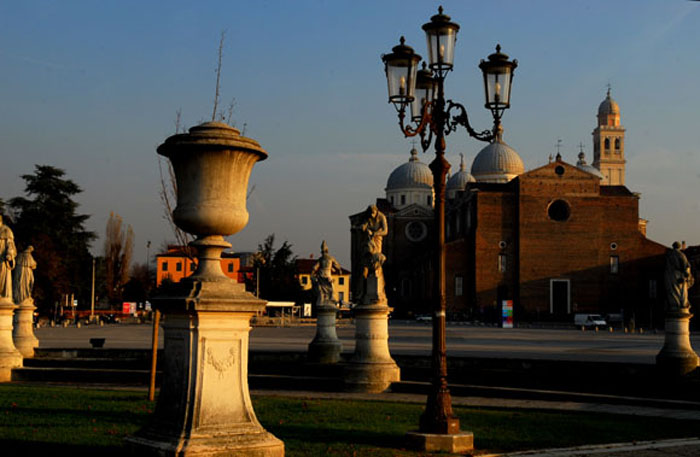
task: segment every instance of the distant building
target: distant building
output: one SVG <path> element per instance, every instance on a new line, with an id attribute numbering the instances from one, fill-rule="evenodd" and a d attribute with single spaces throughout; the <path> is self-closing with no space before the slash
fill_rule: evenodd
<path id="1" fill-rule="evenodd" d="M 182 279 L 189 276 L 195 272 L 197 264 L 197 258 L 192 259 L 187 256 L 186 251 L 182 246 L 168 246 L 168 252 L 156 255 L 157 268 L 156 287 L 160 286 L 164 280 L 168 279 L 173 282 L 178 282 Z M 221 265 L 223 273 L 227 276 L 237 281 L 239 280 L 238 272 L 240 268 L 240 261 L 235 253 L 222 252 L 221 257 Z"/>
<path id="2" fill-rule="evenodd" d="M 342 267 L 341 272 L 332 272 L 332 277 L 334 288 L 334 293 L 333 300 L 342 303 L 348 303 L 350 300 L 350 272 Z M 313 266 L 317 263 L 317 259 L 311 258 L 297 259 L 296 260 L 296 275 L 302 290 L 310 290 L 312 287 L 311 275 Z"/>
<path id="3" fill-rule="evenodd" d="M 598 109 L 597 126 L 593 132 L 594 163 L 588 166 L 582 150 L 575 165 L 565 162 L 559 154 L 547 164 L 526 172 L 519 154 L 499 137 L 481 150 L 474 160 L 469 174 L 462 159 L 459 170 L 447 180 L 446 253 L 446 298 L 448 315 L 499 322 L 504 301 L 513 301 L 516 320 L 553 320 L 573 322 L 573 313 L 623 313 L 628 320 L 634 314 L 638 325 L 663 309 L 663 276 L 665 246 L 645 238 L 647 221 L 639 218 L 639 195 L 625 187 L 624 129 L 620 124 L 620 108 L 608 92 Z M 390 306 L 395 307 L 395 315 L 430 311 L 432 300 L 434 233 L 432 199 L 432 175 L 413 150 L 408 164 L 403 164 L 392 172 L 387 183 L 386 198 L 377 199 L 377 205 L 387 217 L 389 232 L 384 242 L 386 288 Z M 352 270 L 357 271 L 360 249 L 356 233 L 351 238 Z M 359 213 L 349 217 L 353 225 Z"/>

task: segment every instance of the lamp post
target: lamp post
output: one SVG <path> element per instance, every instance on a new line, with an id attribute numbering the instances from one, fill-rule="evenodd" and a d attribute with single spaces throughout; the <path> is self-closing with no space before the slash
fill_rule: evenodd
<path id="1" fill-rule="evenodd" d="M 450 443 L 430 450 L 454 450 L 455 442 L 448 439 L 449 435 L 456 436 L 460 435 L 459 421 L 452 411 L 451 398 L 447 384 L 446 344 L 445 253 L 445 181 L 450 165 L 444 156 L 446 147 L 445 137 L 462 125 L 470 136 L 485 142 L 501 141 L 502 132 L 501 119 L 503 113 L 510 105 L 510 92 L 514 70 L 517 66 L 517 60 L 509 61 L 507 55 L 500 52 L 500 46 L 479 65 L 483 73 L 486 102 L 485 107 L 491 111 L 494 122 L 492 130 L 476 131 L 470 125 L 466 109 L 459 103 L 445 99 L 444 82 L 452 68 L 456 38 L 460 26 L 450 20 L 441 7 L 436 15 L 422 27 L 426 34 L 429 56 L 429 61 L 418 71 L 418 64 L 421 59 L 406 43 L 403 37 L 391 53 L 382 56 L 388 84 L 389 100 L 397 110 L 400 129 L 406 138 L 419 135 L 423 151 L 427 150 L 434 141 L 435 158 L 430 164 L 434 182 L 434 211 L 436 235 L 434 249 L 433 320 L 432 349 L 432 383 L 425 410 L 421 416 L 418 435 L 444 435 L 441 442 Z M 410 104 L 410 121 L 406 124 L 406 111 Z M 422 438 L 422 443 L 427 447 L 426 441 Z"/>

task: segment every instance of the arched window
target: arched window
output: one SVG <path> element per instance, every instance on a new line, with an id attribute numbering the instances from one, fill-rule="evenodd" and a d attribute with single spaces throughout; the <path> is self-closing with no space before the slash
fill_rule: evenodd
<path id="1" fill-rule="evenodd" d="M 615 150 L 619 152 L 621 143 L 619 138 L 617 138 L 614 143 L 615 149 Z"/>
<path id="2" fill-rule="evenodd" d="M 606 152 L 610 150 L 610 141 L 607 137 L 604 142 L 604 149 Z"/>

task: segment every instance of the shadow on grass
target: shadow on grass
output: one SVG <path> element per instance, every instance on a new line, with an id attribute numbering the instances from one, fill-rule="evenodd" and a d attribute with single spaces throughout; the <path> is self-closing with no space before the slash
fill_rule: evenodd
<path id="1" fill-rule="evenodd" d="M 54 442 L 42 442 L 18 440 L 2 440 L 3 451 L 10 453 L 22 453 L 26 455 L 52 455 L 56 456 L 67 455 L 74 457 L 90 456 L 93 457 L 97 455 L 101 457 L 123 457 L 125 454 L 124 448 L 117 446 L 97 446 L 58 444 Z"/>
<path id="2" fill-rule="evenodd" d="M 326 424 L 322 429 L 317 426 L 308 426 L 288 424 L 283 424 L 266 427 L 268 431 L 284 441 L 292 440 L 307 443 L 329 444 L 342 443 L 361 445 L 386 448 L 400 448 L 405 447 L 405 438 L 403 434 L 389 433 L 385 433 L 363 430 L 353 430 L 333 428 Z"/>

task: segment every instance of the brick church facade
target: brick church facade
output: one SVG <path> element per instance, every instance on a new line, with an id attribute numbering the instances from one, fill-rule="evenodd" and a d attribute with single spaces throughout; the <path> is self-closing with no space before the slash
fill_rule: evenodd
<path id="1" fill-rule="evenodd" d="M 526 172 L 518 154 L 499 137 L 476 155 L 469 174 L 462 160 L 459 171 L 449 178 L 447 185 L 448 204 L 446 230 L 447 314 L 460 318 L 499 322 L 503 301 L 513 301 L 515 321 L 551 320 L 573 322 L 573 313 L 623 314 L 628 321 L 633 315 L 638 324 L 663 314 L 663 276 L 665 246 L 646 238 L 646 221 L 639 218 L 639 196 L 625 186 L 624 128 L 620 125 L 620 109 L 609 92 L 599 107 L 597 125 L 593 132 L 594 156 L 592 165 L 587 165 L 582 150 L 576 165 L 565 162 L 559 154 L 545 165 Z M 427 165 L 421 163 L 413 150 L 411 160 L 393 171 L 387 184 L 386 198 L 377 200 L 377 205 L 387 216 L 389 231 L 385 241 L 387 296 L 397 315 L 430 312 L 432 275 L 430 248 L 433 244 L 432 177 Z M 356 266 L 358 242 L 352 235 L 352 272 L 360 271 Z"/>

